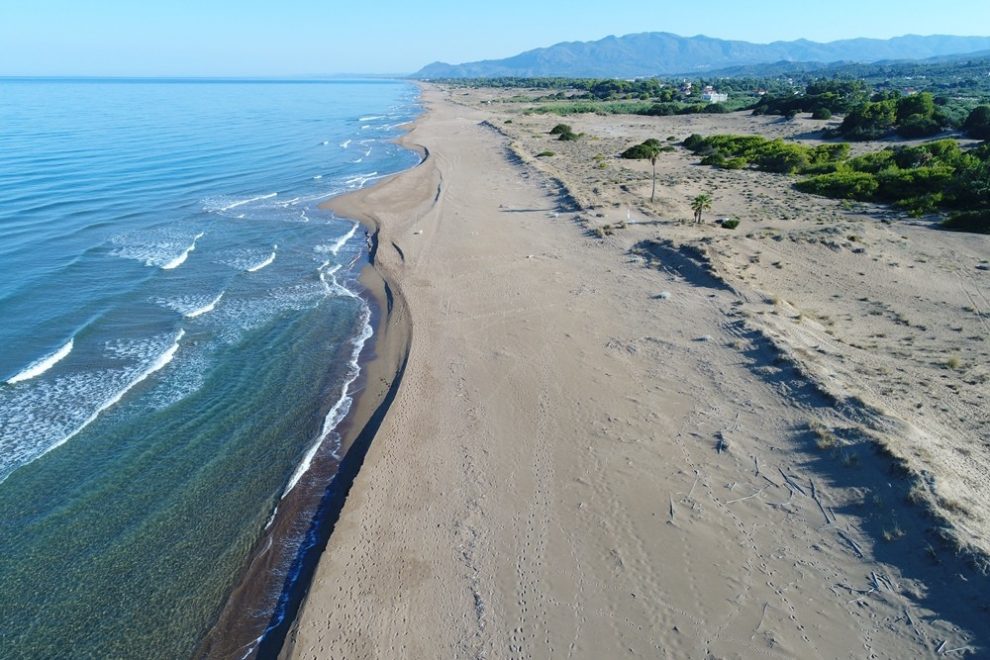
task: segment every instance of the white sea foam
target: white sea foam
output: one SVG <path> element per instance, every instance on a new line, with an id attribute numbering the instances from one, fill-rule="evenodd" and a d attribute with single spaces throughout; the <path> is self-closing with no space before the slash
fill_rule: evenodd
<path id="1" fill-rule="evenodd" d="M 344 149 L 348 148 L 352 141 L 353 140 L 349 139 L 341 143 L 340 142 L 340 147 Z"/>
<path id="2" fill-rule="evenodd" d="M 361 117 L 360 116 L 359 121 L 363 122 L 367 122 L 385 118 L 385 116 L 380 115 L 378 116 L 367 116 Z"/>
<path id="3" fill-rule="evenodd" d="M 315 175 L 311 178 L 314 180 L 319 180 L 323 178 L 323 175 Z"/>
<path id="4" fill-rule="evenodd" d="M 68 342 L 55 351 L 33 362 L 13 377 L 6 381 L 9 384 L 14 384 L 34 378 L 44 373 L 50 369 L 57 363 L 70 354 L 74 345 L 74 338 L 70 338 Z"/>
<path id="5" fill-rule="evenodd" d="M 182 253 L 166 264 L 162 266 L 162 270 L 171 270 L 177 268 L 185 262 L 191 252 L 195 250 L 197 241 L 204 235 L 204 232 L 199 232 L 194 238 L 192 242 Z"/>
<path id="6" fill-rule="evenodd" d="M 354 223 L 349 231 L 336 240 L 331 246 L 329 252 L 336 256 L 340 250 L 355 234 L 358 228 L 358 223 Z"/>
<path id="7" fill-rule="evenodd" d="M 245 272 L 253 273 L 261 270 L 269 265 L 275 261 L 277 252 L 277 245 L 274 245 L 272 253 L 264 260 L 253 265 L 247 268 Z"/>
<path id="8" fill-rule="evenodd" d="M 111 242 L 115 247 L 111 254 L 115 256 L 138 261 L 146 266 L 162 268 L 167 267 L 174 263 L 178 265 L 188 256 L 189 232 L 173 227 L 137 231 L 112 237 Z M 174 256 L 179 252 L 179 257 Z"/>
<path id="9" fill-rule="evenodd" d="M 171 345 L 162 353 L 145 369 L 141 372 L 123 388 L 106 400 L 85 420 L 70 433 L 50 447 L 45 453 L 54 449 L 66 443 L 99 417 L 105 411 L 119 402 L 129 391 L 152 375 L 166 366 L 172 361 L 179 348 L 180 342 L 185 333 L 184 329 L 180 329 Z"/>
<path id="10" fill-rule="evenodd" d="M 209 204 L 205 210 L 210 211 L 225 212 L 241 206 L 255 202 L 273 198 L 277 196 L 277 192 L 270 193 L 249 198 L 226 203 L 221 206 L 211 209 Z"/>
<path id="11" fill-rule="evenodd" d="M 54 379 L 39 379 L 16 388 L 1 390 L 0 423 L 0 482 L 4 481 L 14 470 L 33 461 L 68 442 L 96 420 L 101 414 L 121 401 L 128 392 L 170 363 L 178 351 L 184 331 L 180 330 L 175 336 L 168 338 L 160 336 L 139 341 L 117 341 L 106 344 L 107 354 L 115 361 L 127 360 L 131 365 L 117 368 L 70 373 Z"/>
<path id="12" fill-rule="evenodd" d="M 340 264 L 332 265 L 330 261 L 325 261 L 318 269 L 319 277 L 325 291 L 328 295 L 347 295 L 350 291 L 338 283 L 335 275 L 342 267 Z"/>
<path id="13" fill-rule="evenodd" d="M 348 372 L 341 391 L 341 396 L 326 415 L 320 434 L 308 449 L 300 463 L 290 479 L 282 495 L 282 500 L 296 486 L 301 478 L 309 469 L 315 456 L 324 442 L 331 433 L 335 435 L 335 445 L 332 455 L 338 460 L 342 459 L 338 453 L 340 449 L 340 438 L 334 433 L 337 427 L 349 412 L 353 402 L 353 398 L 349 390 L 360 374 L 358 359 L 363 348 L 368 339 L 374 334 L 370 322 L 370 310 L 365 306 L 363 313 L 363 325 L 361 333 L 352 340 L 352 350 L 348 366 Z"/>
<path id="14" fill-rule="evenodd" d="M 185 318 L 195 318 L 201 316 L 214 310 L 217 304 L 219 303 L 225 292 L 221 292 L 218 296 L 207 304 L 203 306 L 184 313 Z"/>
<path id="15" fill-rule="evenodd" d="M 329 141 L 327 140 L 325 140 L 320 143 L 322 147 L 323 146 L 327 146 L 329 143 Z"/>
<path id="16" fill-rule="evenodd" d="M 344 184 L 352 188 L 359 188 L 364 186 L 369 181 L 375 179 L 378 175 L 378 171 L 368 173 L 355 176 L 345 180 Z"/>

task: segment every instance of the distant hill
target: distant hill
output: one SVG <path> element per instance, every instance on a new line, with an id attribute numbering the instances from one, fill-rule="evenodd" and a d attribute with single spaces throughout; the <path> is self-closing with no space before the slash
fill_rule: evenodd
<path id="1" fill-rule="evenodd" d="M 428 65 L 412 76 L 421 79 L 499 77 L 505 76 L 524 77 L 560 76 L 567 77 L 633 77 L 710 72 L 719 69 L 759 64 L 788 62 L 803 63 L 803 68 L 811 67 L 812 63 L 857 62 L 868 63 L 889 60 L 918 60 L 990 50 L 990 37 L 928 36 L 907 35 L 886 40 L 861 38 L 821 43 L 804 40 L 761 44 L 712 38 L 704 36 L 685 37 L 663 32 L 653 32 L 610 37 L 591 42 L 567 42 L 528 51 L 509 58 L 453 65 L 439 62 Z"/>
<path id="2" fill-rule="evenodd" d="M 952 74 L 981 77 L 990 75 L 990 49 L 963 54 L 943 55 L 922 59 L 881 60 L 873 62 L 840 61 L 834 62 L 811 62 L 781 61 L 769 63 L 751 64 L 715 69 L 703 72 L 706 77 L 721 78 L 801 76 L 806 73 L 818 77 L 863 77 Z M 677 72 L 687 74 L 691 72 Z"/>

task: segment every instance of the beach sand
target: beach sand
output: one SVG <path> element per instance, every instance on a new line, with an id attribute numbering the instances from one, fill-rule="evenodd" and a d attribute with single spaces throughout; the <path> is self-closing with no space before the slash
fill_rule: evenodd
<path id="1" fill-rule="evenodd" d="M 850 339 L 856 332 L 883 333 L 858 323 L 860 305 L 887 305 L 870 322 L 883 323 L 904 305 L 947 316 L 940 301 L 962 295 L 919 280 L 908 292 L 890 290 L 891 250 L 907 248 L 955 255 L 961 268 L 986 257 L 987 243 L 940 234 L 929 244 L 930 229 L 881 226 L 872 208 L 849 211 L 830 201 L 796 195 L 779 176 L 700 170 L 679 152 L 661 164 L 664 186 L 657 204 L 649 205 L 647 168 L 610 161 L 600 170 L 588 150 L 537 161 L 538 146 L 564 152 L 544 134 L 550 118 L 513 115 L 471 92 L 425 87 L 426 114 L 404 140 L 425 149 L 425 163 L 374 187 L 331 202 L 337 214 L 359 219 L 377 230 L 376 270 L 388 284 L 393 305 L 377 363 L 361 406 L 376 406 L 402 364 L 402 380 L 369 448 L 282 655 L 295 658 L 924 657 L 986 646 L 987 579 L 974 565 L 983 531 L 959 532 L 935 513 L 942 476 L 922 490 L 909 459 L 881 446 L 907 427 L 947 440 L 957 427 L 979 435 L 981 409 L 937 379 L 927 383 L 926 409 L 959 406 L 925 426 L 909 415 L 908 395 L 883 394 L 877 384 L 927 377 L 922 358 L 895 363 L 881 337 Z M 590 116 L 579 127 L 603 153 L 660 131 L 693 128 Z M 690 195 L 708 189 L 716 197 L 715 214 L 746 215 L 739 232 L 671 223 L 686 210 Z M 839 339 L 863 348 L 826 346 L 828 321 L 846 316 Z M 593 228 L 623 220 L 628 208 L 636 223 L 600 241 Z M 944 320 L 965 327 L 951 337 L 978 336 L 982 315 Z M 844 222 L 839 235 L 816 223 L 791 221 L 810 213 Z M 857 371 L 900 365 L 911 373 L 869 377 Z M 977 493 L 964 477 L 953 493 Z M 964 396 L 985 396 L 985 380 Z M 922 446 L 906 435 L 905 454 Z M 759 237 L 746 224 L 766 222 Z M 860 278 L 873 288 L 857 296 Z"/>

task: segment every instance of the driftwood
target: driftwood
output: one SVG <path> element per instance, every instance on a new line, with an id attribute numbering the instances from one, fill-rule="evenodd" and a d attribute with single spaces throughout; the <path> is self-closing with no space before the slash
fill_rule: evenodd
<path id="1" fill-rule="evenodd" d="M 811 496 L 814 500 L 818 506 L 824 517 L 827 524 L 831 524 L 832 521 L 821 500 L 818 494 L 816 486 L 814 480 L 809 480 L 810 482 L 812 494 Z"/>
<path id="2" fill-rule="evenodd" d="M 865 558 L 865 554 L 862 549 L 857 542 L 844 532 L 840 529 L 837 534 L 851 546 L 853 550 L 860 559 Z"/>
<path id="3" fill-rule="evenodd" d="M 786 483 L 793 491 L 798 492 L 803 495 L 807 496 L 807 494 L 803 488 L 793 480 L 793 478 L 787 475 L 782 469 L 778 467 L 778 470 L 784 479 Z"/>
<path id="4" fill-rule="evenodd" d="M 731 504 L 747 500 L 756 497 L 762 493 L 767 488 L 765 487 L 748 496 L 732 500 L 726 502 L 726 504 Z"/>

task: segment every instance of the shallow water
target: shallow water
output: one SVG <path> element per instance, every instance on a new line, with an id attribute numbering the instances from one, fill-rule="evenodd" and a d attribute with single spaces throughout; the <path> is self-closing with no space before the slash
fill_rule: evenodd
<path id="1" fill-rule="evenodd" d="M 344 386 L 354 378 L 354 356 L 368 333 L 368 305 L 354 293 L 365 237 L 355 225 L 316 208 L 318 202 L 414 164 L 417 157 L 389 142 L 416 112 L 416 88 L 401 82 L 251 82 L 0 80 L 0 444 L 0 657 L 181 657 L 190 654 L 219 611 L 278 502 L 321 436 L 334 443 L 332 423 L 346 406 Z"/>

